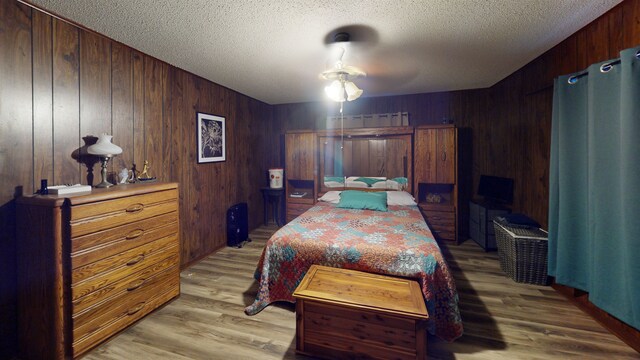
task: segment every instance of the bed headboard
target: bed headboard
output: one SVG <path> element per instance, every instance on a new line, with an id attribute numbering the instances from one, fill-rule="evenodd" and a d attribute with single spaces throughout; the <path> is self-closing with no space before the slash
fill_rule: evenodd
<path id="1" fill-rule="evenodd" d="M 319 177 L 320 191 L 339 190 L 351 188 L 363 190 L 405 190 L 412 193 L 412 142 L 413 126 L 397 127 L 345 129 L 343 133 L 339 130 L 323 130 L 317 131 L 319 155 Z"/>

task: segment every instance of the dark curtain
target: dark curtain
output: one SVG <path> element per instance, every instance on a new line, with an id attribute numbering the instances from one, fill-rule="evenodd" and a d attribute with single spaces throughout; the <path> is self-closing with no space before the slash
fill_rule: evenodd
<path id="1" fill-rule="evenodd" d="M 554 91 L 550 171 L 549 246 L 549 274 L 556 277 L 556 282 L 586 291 L 592 303 L 635 328 L 640 328 L 640 47 L 621 51 L 620 58 L 592 65 L 583 73 L 561 76 L 555 80 Z"/>

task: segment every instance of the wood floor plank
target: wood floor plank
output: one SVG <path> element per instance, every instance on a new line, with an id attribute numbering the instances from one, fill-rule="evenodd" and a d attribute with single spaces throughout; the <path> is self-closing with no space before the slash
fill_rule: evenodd
<path id="1" fill-rule="evenodd" d="M 113 360 L 138 358 L 163 359 L 311 359 L 295 353 L 295 313 L 292 304 L 273 304 L 255 316 L 245 316 L 243 309 L 255 299 L 258 284 L 253 277 L 256 265 L 267 240 L 278 229 L 274 227 L 261 227 L 249 234 L 252 240 L 242 248 L 225 248 L 195 264 L 181 273 L 181 296 L 89 353 L 84 359 Z M 611 334 L 549 287 L 514 283 L 500 271 L 497 253 L 484 251 L 471 240 L 457 246 L 440 245 L 455 276 L 460 298 L 460 308 L 466 333 L 452 344 L 430 336 L 428 340 L 428 359 L 562 359 L 569 358 L 592 359 L 640 359 L 639 354 Z"/>

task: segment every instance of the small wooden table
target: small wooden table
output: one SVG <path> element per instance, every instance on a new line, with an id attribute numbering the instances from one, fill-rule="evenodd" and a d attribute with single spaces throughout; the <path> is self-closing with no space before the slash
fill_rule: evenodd
<path id="1" fill-rule="evenodd" d="M 296 298 L 296 343 L 297 353 L 333 359 L 337 358 L 414 359 L 426 359 L 427 340 L 426 331 L 427 309 L 417 281 L 350 270 L 313 265 L 292 295 Z"/>
<path id="2" fill-rule="evenodd" d="M 269 221 L 269 209 L 268 205 L 271 204 L 274 222 L 279 226 L 282 226 L 281 215 L 280 217 L 279 210 L 281 206 L 280 201 L 284 194 L 284 188 L 278 188 L 262 187 L 261 191 L 263 195 L 264 203 L 264 225 L 268 225 Z"/>

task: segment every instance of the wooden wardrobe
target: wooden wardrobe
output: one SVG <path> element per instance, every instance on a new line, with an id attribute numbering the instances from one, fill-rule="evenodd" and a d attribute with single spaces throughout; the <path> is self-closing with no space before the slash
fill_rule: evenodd
<path id="1" fill-rule="evenodd" d="M 457 129 L 452 125 L 431 125 L 416 127 L 414 135 L 414 195 L 425 218 L 434 235 L 440 240 L 457 243 L 458 239 L 458 165 L 457 152 L 458 144 Z"/>

